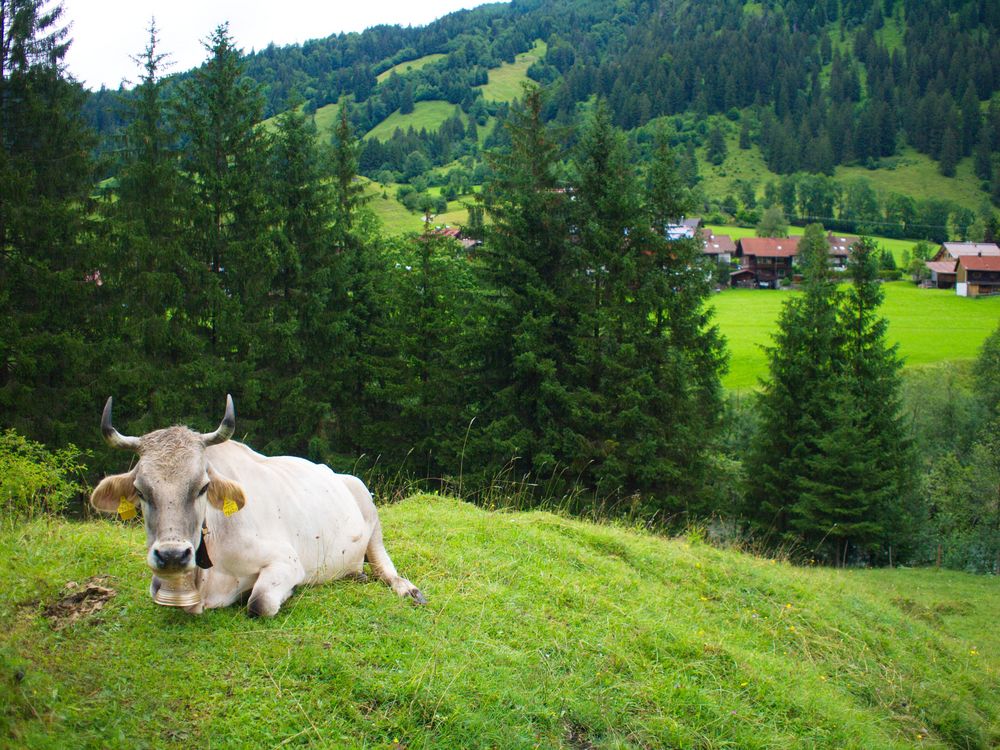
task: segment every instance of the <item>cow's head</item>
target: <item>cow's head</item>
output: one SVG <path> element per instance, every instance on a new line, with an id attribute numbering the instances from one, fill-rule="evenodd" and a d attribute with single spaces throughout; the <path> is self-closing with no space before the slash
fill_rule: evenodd
<path id="1" fill-rule="evenodd" d="M 206 448 L 229 440 L 235 428 L 235 415 L 232 397 L 228 395 L 225 415 L 217 431 L 204 434 L 179 426 L 158 430 L 139 437 L 123 436 L 111 425 L 112 399 L 108 399 L 103 411 L 101 427 L 104 438 L 110 446 L 136 452 L 140 459 L 129 473 L 105 477 L 91 495 L 91 504 L 100 511 L 121 513 L 125 517 L 134 514 L 135 507 L 141 503 L 147 539 L 147 563 L 154 572 L 161 575 L 177 574 L 195 568 L 196 551 L 201 541 L 201 530 L 209 504 L 229 514 L 245 504 L 244 492 L 238 484 L 215 471 L 207 458 Z"/>

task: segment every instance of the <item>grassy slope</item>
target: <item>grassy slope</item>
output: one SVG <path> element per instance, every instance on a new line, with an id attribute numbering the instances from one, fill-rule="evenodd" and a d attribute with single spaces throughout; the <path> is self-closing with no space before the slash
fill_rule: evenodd
<path id="1" fill-rule="evenodd" d="M 989 747 L 1000 741 L 1000 705 L 995 700 L 1000 664 L 1000 583 L 998 579 L 932 571 L 821 571 L 539 513 L 492 514 L 452 500 L 420 496 L 382 510 L 388 546 L 399 568 L 426 592 L 430 604 L 419 609 L 397 599 L 381 584 L 338 583 L 299 591 L 273 621 L 249 620 L 240 606 L 196 617 L 156 606 L 149 600 L 140 529 L 109 522 L 36 524 L 0 535 L 5 549 L 19 550 L 0 570 L 0 737 L 19 747 L 275 747 L 283 745 L 384 748 L 832 748 Z M 119 594 L 97 615 L 56 633 L 40 613 L 69 580 L 78 581 L 106 573 Z"/>
<path id="2" fill-rule="evenodd" d="M 907 194 L 915 199 L 938 198 L 947 199 L 974 211 L 978 209 L 986 196 L 979 188 L 979 181 L 973 173 L 972 158 L 968 157 L 959 162 L 954 179 L 945 177 L 938 172 L 937 162 L 911 148 L 903 148 L 898 156 L 883 160 L 894 167 L 872 170 L 859 166 L 837 166 L 834 178 L 843 184 L 858 178 L 868 179 L 874 190 Z M 756 145 L 746 151 L 738 148 L 739 123 L 718 119 L 726 131 L 727 157 L 721 165 L 716 166 L 707 161 L 705 148 L 699 149 L 697 153 L 703 190 L 708 197 L 720 201 L 729 194 L 737 195 L 731 184 L 737 179 L 751 180 L 756 183 L 758 198 L 762 198 L 764 185 L 768 181 L 780 181 L 781 175 L 769 171 Z"/>
<path id="3" fill-rule="evenodd" d="M 378 82 L 382 82 L 391 76 L 393 72 L 401 75 L 411 71 L 419 70 L 427 65 L 445 57 L 445 53 L 434 53 L 412 60 L 403 62 L 396 65 L 381 73 L 376 77 Z"/>
<path id="4" fill-rule="evenodd" d="M 907 282 L 895 282 L 885 285 L 886 299 L 881 311 L 889 322 L 889 340 L 900 344 L 900 353 L 909 367 L 947 360 L 974 358 L 986 337 L 995 329 L 1000 318 L 1000 298 L 973 299 L 957 297 L 953 290 L 922 290 Z M 727 290 L 712 298 L 721 331 L 725 334 L 731 354 L 730 371 L 723 381 L 726 387 L 739 390 L 756 387 L 758 378 L 766 375 L 766 357 L 760 346 L 771 344 L 771 336 L 783 301 L 795 291 Z"/>
<path id="5" fill-rule="evenodd" d="M 480 87 L 485 100 L 510 102 L 520 98 L 523 92 L 522 83 L 528 80 L 527 71 L 532 64 L 545 56 L 547 49 L 546 43 L 538 39 L 531 50 L 517 55 L 513 64 L 505 63 L 498 68 L 489 70 L 488 74 L 489 78 L 488 83 Z"/>
<path id="6" fill-rule="evenodd" d="M 435 131 L 455 112 L 455 105 L 443 100 L 430 100 L 415 103 L 413 112 L 407 115 L 402 115 L 398 109 L 369 131 L 365 137 L 386 140 L 390 138 L 397 128 L 404 130 L 412 126 L 417 131 L 425 127 L 429 132 Z M 463 114 L 463 122 L 467 121 Z"/>

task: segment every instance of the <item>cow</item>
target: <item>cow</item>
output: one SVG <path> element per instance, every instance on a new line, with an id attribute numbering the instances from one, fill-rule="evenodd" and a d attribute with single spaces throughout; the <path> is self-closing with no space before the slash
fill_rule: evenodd
<path id="1" fill-rule="evenodd" d="M 121 435 L 112 425 L 112 397 L 107 399 L 100 424 L 105 441 L 112 447 L 136 452 L 140 458 L 130 472 L 105 477 L 92 492 L 91 503 L 97 510 L 131 516 L 140 504 L 146 533 L 147 563 L 154 573 L 150 591 L 154 598 L 164 580 L 193 572 L 201 602 L 185 609 L 199 615 L 204 609 L 229 606 L 251 591 L 247 604 L 249 616 L 274 616 L 297 585 L 346 578 L 364 579 L 363 566 L 367 559 L 374 574 L 400 596 L 422 605 L 427 602 L 418 588 L 399 575 L 385 549 L 379 517 L 370 492 L 359 478 L 334 473 L 329 467 L 291 456 L 267 457 L 230 438 L 235 430 L 235 412 L 232 397 L 228 395 L 224 419 L 213 433 L 199 433 L 182 426 L 167 427 L 138 437 Z"/>

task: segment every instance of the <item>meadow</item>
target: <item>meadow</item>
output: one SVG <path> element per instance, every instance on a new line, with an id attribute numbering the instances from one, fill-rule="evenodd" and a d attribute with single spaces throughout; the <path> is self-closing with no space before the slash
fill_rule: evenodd
<path id="1" fill-rule="evenodd" d="M 380 83 L 386 80 L 394 73 L 401 75 L 411 71 L 416 71 L 447 56 L 443 53 L 433 53 L 411 60 L 402 62 L 397 64 L 377 75 L 376 80 Z"/>
<path id="2" fill-rule="evenodd" d="M 974 176 L 972 157 L 966 157 L 958 162 L 955 178 L 944 177 L 938 170 L 937 162 L 909 147 L 903 147 L 897 156 L 882 159 L 879 169 L 869 169 L 864 166 L 837 166 L 833 177 L 843 185 L 859 177 L 868 180 L 876 192 L 884 191 L 908 195 L 917 200 L 932 198 L 949 200 L 972 211 L 978 210 L 987 195 L 979 189 L 980 180 Z M 782 176 L 769 170 L 757 145 L 745 150 L 738 147 L 739 124 L 717 117 L 726 135 L 727 155 L 721 165 L 714 165 L 706 158 L 707 146 L 697 150 L 700 185 L 706 195 L 717 200 L 737 193 L 733 186 L 734 181 L 740 179 L 755 183 L 758 200 L 763 198 L 765 184 L 769 181 L 779 182 Z"/>
<path id="3" fill-rule="evenodd" d="M 510 513 L 486 510 L 452 499 L 423 495 L 381 508 L 388 547 L 400 571 L 422 588 L 430 602 L 421 609 L 397 598 L 382 583 L 341 582 L 299 590 L 272 620 L 250 620 L 240 605 L 194 617 L 150 602 L 141 528 L 136 522 L 40 520 L 0 531 L 4 548 L 20 550 L 0 572 L 0 739 L 18 748 L 331 747 L 374 748 L 829 748 L 988 748 L 1000 741 L 1000 706 L 995 699 L 1000 667 L 1000 580 L 935 570 L 841 570 L 794 567 L 786 562 L 707 546 L 697 532 L 674 540 L 621 526 L 599 525 L 547 512 Z M 51 604 L 95 576 L 115 592 L 103 609 L 71 623 L 59 619 Z"/>
<path id="4" fill-rule="evenodd" d="M 488 70 L 488 83 L 480 87 L 484 99 L 489 101 L 511 102 L 521 97 L 523 93 L 522 85 L 527 79 L 527 70 L 532 64 L 545 56 L 547 49 L 546 42 L 537 39 L 532 49 L 520 54 L 516 55 L 514 63 L 504 63 L 498 68 Z"/>
<path id="5" fill-rule="evenodd" d="M 953 290 L 920 289 L 911 283 L 902 281 L 884 284 L 886 296 L 880 313 L 889 321 L 888 340 L 899 345 L 899 352 L 907 367 L 930 364 L 947 360 L 975 359 L 984 340 L 1000 323 L 1000 297 L 973 299 L 958 297 Z M 726 338 L 730 353 L 730 368 L 722 383 L 728 388 L 737 391 L 757 388 L 758 379 L 767 375 L 767 357 L 762 347 L 770 345 L 783 300 L 799 292 L 783 290 L 756 290 L 732 289 L 716 294 L 710 301 L 716 312 L 715 319 Z"/>
<path id="6" fill-rule="evenodd" d="M 457 105 L 441 100 L 415 102 L 413 113 L 402 115 L 398 109 L 365 134 L 365 138 L 375 138 L 381 140 L 389 140 L 397 128 L 404 131 L 411 127 L 418 131 L 424 128 L 430 132 L 436 131 L 455 111 Z M 466 117 L 462 115 L 463 122 L 467 121 Z"/>

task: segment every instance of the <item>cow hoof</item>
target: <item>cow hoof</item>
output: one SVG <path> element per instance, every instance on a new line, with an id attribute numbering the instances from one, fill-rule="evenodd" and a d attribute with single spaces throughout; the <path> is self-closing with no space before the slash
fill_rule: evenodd
<path id="1" fill-rule="evenodd" d="M 413 599 L 414 603 L 418 605 L 424 605 L 428 602 L 420 590 L 414 587 L 407 592 L 409 596 Z"/>
<path id="2" fill-rule="evenodd" d="M 367 574 L 363 572 L 357 572 L 355 573 L 350 573 L 345 576 L 345 578 L 356 581 L 360 583 L 366 583 L 370 580 Z"/>
<path id="3" fill-rule="evenodd" d="M 251 596 L 247 606 L 247 613 L 249 617 L 254 618 L 264 617 L 264 618 L 273 616 L 277 612 L 277 608 L 270 607 L 264 597 L 257 597 Z"/>

